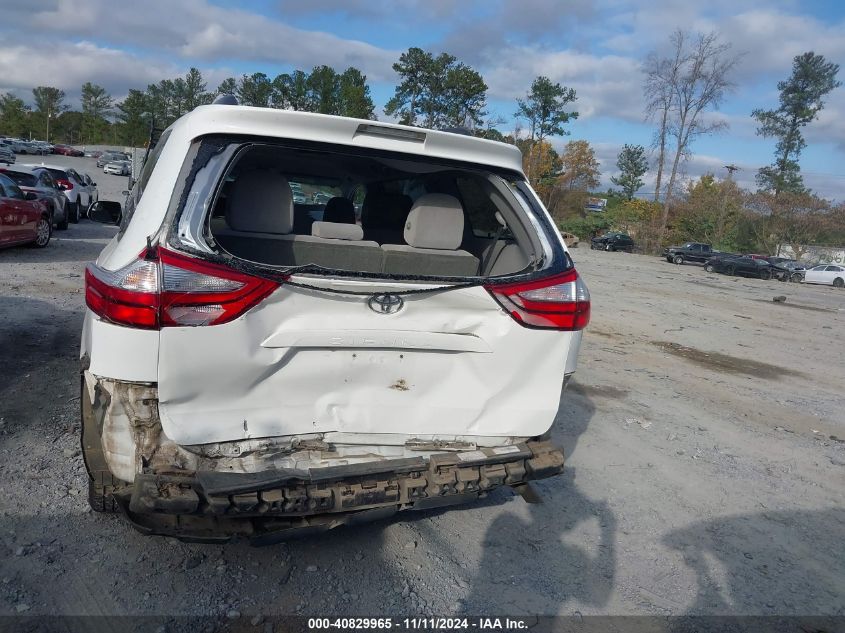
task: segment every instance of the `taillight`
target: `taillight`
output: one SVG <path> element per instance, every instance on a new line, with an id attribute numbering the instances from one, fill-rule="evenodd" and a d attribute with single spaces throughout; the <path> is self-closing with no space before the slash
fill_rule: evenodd
<path id="1" fill-rule="evenodd" d="M 574 269 L 561 274 L 530 282 L 499 285 L 489 285 L 485 287 L 516 321 L 527 327 L 573 331 L 585 328 L 590 321 L 590 298 L 588 289 Z"/>
<path id="2" fill-rule="evenodd" d="M 74 187 L 73 183 L 70 180 L 66 179 L 58 179 L 57 178 L 56 183 L 65 190 L 72 190 Z"/>
<path id="3" fill-rule="evenodd" d="M 117 324 L 146 329 L 170 327 L 217 325 L 234 320 L 256 305 L 278 287 L 279 283 L 250 276 L 220 265 L 159 249 L 158 258 L 147 259 L 143 253 L 140 259 L 117 271 L 107 271 L 91 263 L 86 267 L 86 302 L 89 308 L 103 319 Z"/>

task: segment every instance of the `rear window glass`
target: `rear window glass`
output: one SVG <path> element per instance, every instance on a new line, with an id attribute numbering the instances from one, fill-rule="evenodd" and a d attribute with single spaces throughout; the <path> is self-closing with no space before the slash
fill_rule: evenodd
<path id="1" fill-rule="evenodd" d="M 12 179 L 16 183 L 21 186 L 32 187 L 36 186 L 36 179 L 34 175 L 25 173 L 17 172 L 11 172 L 5 172 L 5 175 Z"/>
<path id="2" fill-rule="evenodd" d="M 191 212 L 206 212 L 202 238 L 188 242 L 205 242 L 209 247 L 255 263 L 284 267 L 307 267 L 337 272 L 368 273 L 372 276 L 445 278 L 505 275 L 531 270 L 537 263 L 537 219 L 525 217 L 534 211 L 518 202 L 509 181 L 513 174 L 502 175 L 478 166 L 433 161 L 416 156 L 363 151 L 352 148 L 292 148 L 270 142 L 242 146 L 228 165 L 219 167 L 218 183 L 207 202 L 190 201 Z M 193 225 L 192 220 L 179 219 L 180 231 Z"/>

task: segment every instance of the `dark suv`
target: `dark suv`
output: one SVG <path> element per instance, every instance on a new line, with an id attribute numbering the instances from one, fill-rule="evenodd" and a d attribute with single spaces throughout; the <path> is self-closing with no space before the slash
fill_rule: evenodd
<path id="1" fill-rule="evenodd" d="M 671 246 L 664 250 L 663 256 L 669 263 L 682 264 L 686 261 L 701 262 L 705 262 L 713 257 L 722 254 L 718 251 L 713 250 L 709 244 L 688 242 L 680 246 Z"/>
<path id="2" fill-rule="evenodd" d="M 601 236 L 591 238 L 591 249 L 596 250 L 596 249 L 610 251 L 622 251 L 631 252 L 634 247 L 634 242 L 630 236 L 624 233 L 614 232 L 609 232 Z"/>

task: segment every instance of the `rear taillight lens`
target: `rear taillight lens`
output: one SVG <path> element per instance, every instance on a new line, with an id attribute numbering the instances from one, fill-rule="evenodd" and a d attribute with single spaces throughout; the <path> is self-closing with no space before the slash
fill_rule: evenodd
<path id="1" fill-rule="evenodd" d="M 70 180 L 66 179 L 57 179 L 56 181 L 58 185 L 64 189 L 65 190 L 72 190 L 74 187 L 73 183 Z"/>
<path id="2" fill-rule="evenodd" d="M 516 321 L 527 327 L 573 331 L 585 328 L 590 320 L 590 298 L 588 289 L 574 269 L 565 273 L 535 281 L 502 285 L 489 285 L 485 287 Z"/>
<path id="3" fill-rule="evenodd" d="M 107 271 L 93 264 L 86 267 L 86 302 L 89 308 L 103 319 L 117 324 L 146 329 L 169 327 L 217 325 L 234 320 L 256 305 L 280 285 L 276 282 L 253 277 L 220 265 L 160 249 L 156 258 L 147 258 L 143 253 L 140 259 L 117 271 Z"/>

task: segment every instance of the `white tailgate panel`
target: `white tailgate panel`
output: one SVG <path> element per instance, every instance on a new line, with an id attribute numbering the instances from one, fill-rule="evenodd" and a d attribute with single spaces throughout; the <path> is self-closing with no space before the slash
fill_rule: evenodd
<path id="1" fill-rule="evenodd" d="M 232 323 L 209 327 L 162 329 L 159 361 L 159 399 L 163 429 L 170 438 L 181 444 L 196 444 L 252 438 L 322 432 L 425 435 L 532 436 L 546 432 L 557 413 L 563 377 L 571 345 L 580 342 L 571 333 L 526 329 L 506 314 L 482 287 L 422 295 L 405 295 L 405 308 L 393 315 L 376 314 L 367 305 L 367 297 L 323 293 L 283 286 L 250 313 Z"/>

